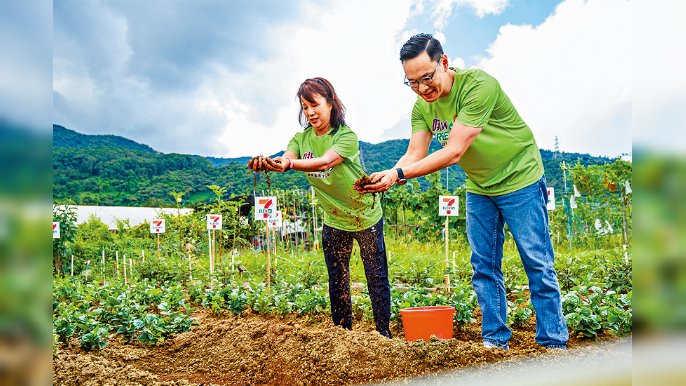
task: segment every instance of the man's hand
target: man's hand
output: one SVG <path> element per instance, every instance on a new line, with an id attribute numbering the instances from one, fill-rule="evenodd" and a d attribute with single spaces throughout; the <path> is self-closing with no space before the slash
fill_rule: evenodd
<path id="1" fill-rule="evenodd" d="M 379 172 L 376 172 L 369 175 L 369 180 L 373 182 L 357 190 L 362 194 L 367 193 L 373 193 L 386 191 L 396 184 L 398 177 L 397 171 L 394 169 L 390 169 Z"/>

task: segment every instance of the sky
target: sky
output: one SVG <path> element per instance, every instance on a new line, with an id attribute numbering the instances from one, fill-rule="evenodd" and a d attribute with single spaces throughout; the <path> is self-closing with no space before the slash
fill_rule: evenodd
<path id="1" fill-rule="evenodd" d="M 585 1 L 581 0 L 489 0 L 211 1 L 152 0 L 100 1 L 62 0 L 53 4 L 53 122 L 85 134 L 118 134 L 162 151 L 220 157 L 235 157 L 274 153 L 284 149 L 292 136 L 299 130 L 296 91 L 304 79 L 320 75 L 331 81 L 346 107 L 346 121 L 362 141 L 373 143 L 410 136 L 409 117 L 416 95 L 402 83 L 404 73 L 398 59 L 399 48 L 413 33 L 433 33 L 441 42 L 452 66 L 481 68 L 495 76 L 533 132 L 540 148 L 553 150 L 557 136 L 560 150 L 613 157 L 632 152 L 632 79 L 634 75 L 632 44 L 633 11 L 628 0 Z"/>

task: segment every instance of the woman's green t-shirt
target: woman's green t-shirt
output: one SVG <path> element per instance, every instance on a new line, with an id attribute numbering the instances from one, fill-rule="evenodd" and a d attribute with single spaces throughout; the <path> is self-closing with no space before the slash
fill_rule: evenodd
<path id="1" fill-rule="evenodd" d="M 321 157 L 331 148 L 344 158 L 343 162 L 326 171 L 306 172 L 307 178 L 316 193 L 317 198 L 325 214 L 324 224 L 333 228 L 346 231 L 358 231 L 370 228 L 382 218 L 382 209 L 378 198 L 368 194 L 360 195 L 353 187 L 354 182 L 365 174 L 360 161 L 359 143 L 356 134 L 348 127 L 343 125 L 333 132 L 333 130 L 318 137 L 311 126 L 296 134 L 288 144 L 287 149 L 297 154 L 300 159 L 308 159 Z M 373 200 L 378 201 L 373 206 Z"/>

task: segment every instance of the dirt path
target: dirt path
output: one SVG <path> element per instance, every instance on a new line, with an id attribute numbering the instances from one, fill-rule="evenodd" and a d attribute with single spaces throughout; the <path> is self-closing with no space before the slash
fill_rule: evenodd
<path id="1" fill-rule="evenodd" d="M 285 318 L 267 317 L 258 315 L 211 317 L 204 310 L 194 314 L 200 325 L 159 347 L 128 345 L 112 342 L 100 352 L 84 352 L 78 349 L 60 349 L 53 362 L 53 383 L 60 385 L 235 385 L 242 384 L 297 385 L 339 385 L 389 381 L 515 359 L 552 355 L 534 343 L 533 323 L 523 330 L 514 331 L 509 351 L 487 350 L 482 347 L 480 336 L 480 325 L 474 324 L 455 330 L 455 339 L 445 340 L 408 342 L 404 340 L 399 325 L 393 325 L 394 340 L 385 338 L 373 331 L 373 326 L 356 324 L 353 331 L 335 328 L 326 316 L 311 318 L 290 316 Z M 590 344 L 571 341 L 570 347 L 588 346 Z"/>

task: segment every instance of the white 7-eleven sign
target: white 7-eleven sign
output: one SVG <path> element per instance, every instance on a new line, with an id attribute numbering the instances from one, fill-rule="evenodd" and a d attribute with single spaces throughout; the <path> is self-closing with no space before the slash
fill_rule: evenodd
<path id="1" fill-rule="evenodd" d="M 268 226 L 271 228 L 281 228 L 282 226 L 282 212 L 277 210 L 275 215 L 272 219 L 268 220 Z"/>
<path id="2" fill-rule="evenodd" d="M 264 197 L 255 197 L 255 220 L 270 220 L 276 218 L 276 211 L 277 201 L 276 197 L 272 196 L 268 196 Z"/>
<path id="3" fill-rule="evenodd" d="M 211 214 L 207 214 L 207 229 L 210 230 L 222 229 L 222 215 Z"/>
<path id="4" fill-rule="evenodd" d="M 459 196 L 439 196 L 439 216 L 459 216 Z"/>
<path id="5" fill-rule="evenodd" d="M 153 219 L 150 223 L 150 233 L 157 233 L 157 234 L 161 233 L 165 233 L 165 220 L 163 219 Z"/>
<path id="6" fill-rule="evenodd" d="M 53 227 L 52 225 L 53 233 L 53 239 L 59 239 L 60 237 L 60 222 L 53 222 Z"/>

